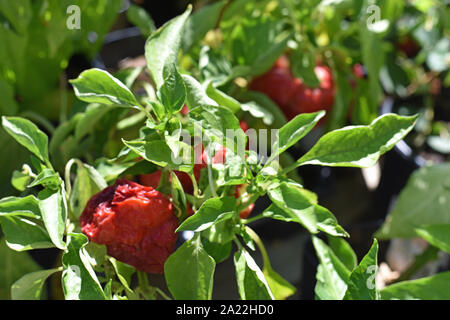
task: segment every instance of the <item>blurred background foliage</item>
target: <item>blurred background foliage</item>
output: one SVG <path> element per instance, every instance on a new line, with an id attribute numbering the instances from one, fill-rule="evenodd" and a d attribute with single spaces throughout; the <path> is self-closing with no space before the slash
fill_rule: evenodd
<path id="1" fill-rule="evenodd" d="M 80 0 L 76 2 L 83 15 L 80 29 L 69 30 L 66 25 L 69 15 L 66 10 L 74 2 L 69 0 L 0 0 L 0 94 L 1 98 L 0 115 L 20 115 L 34 120 L 51 134 L 56 124 L 67 116 L 71 95 L 66 80 L 69 75 L 65 71 L 71 62 L 76 76 L 77 68 L 90 68 L 89 62 L 102 46 L 103 38 L 116 20 L 123 4 L 121 0 Z M 0 135 L 0 149 L 3 155 L 0 159 L 0 177 L 1 181 L 0 194 L 5 195 L 12 192 L 8 182 L 12 173 L 27 156 L 26 152 L 1 130 Z"/>

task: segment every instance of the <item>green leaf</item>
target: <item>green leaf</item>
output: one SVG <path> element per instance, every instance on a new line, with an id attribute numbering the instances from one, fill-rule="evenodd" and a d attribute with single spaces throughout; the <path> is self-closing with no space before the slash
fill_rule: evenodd
<path id="1" fill-rule="evenodd" d="M 26 274 L 14 283 L 11 288 L 11 300 L 40 300 L 42 295 L 42 290 L 44 286 L 46 280 L 53 274 L 57 272 L 62 271 L 58 268 L 53 269 L 38 271 Z"/>
<path id="2" fill-rule="evenodd" d="M 224 107 L 204 106 L 200 106 L 189 111 L 189 117 L 198 127 L 202 128 L 205 136 L 204 139 L 208 139 L 218 143 L 228 148 L 235 147 L 231 151 L 235 153 L 238 148 L 245 149 L 246 142 L 246 138 L 245 134 L 240 127 L 239 121 L 229 109 Z M 233 133 L 234 137 L 227 136 L 227 133 Z"/>
<path id="3" fill-rule="evenodd" d="M 206 91 L 198 81 L 194 78 L 188 75 L 183 74 L 182 77 L 184 81 L 185 86 L 187 95 L 187 105 L 192 109 L 198 106 L 207 105 L 217 106 L 218 105 L 215 101 L 208 97 Z"/>
<path id="4" fill-rule="evenodd" d="M 39 202 L 39 206 L 45 226 L 52 241 L 58 249 L 65 249 L 65 244 L 63 240 L 63 236 L 65 231 L 67 215 L 67 209 L 64 196 L 65 197 L 63 188 L 59 189 L 61 190 L 55 191 L 49 189 L 45 189 L 38 194 Z"/>
<path id="5" fill-rule="evenodd" d="M 31 176 L 27 173 L 22 172 L 15 170 L 11 179 L 11 183 L 14 187 L 16 189 L 19 191 L 23 192 L 27 187 L 31 179 Z"/>
<path id="6" fill-rule="evenodd" d="M 213 278 L 215 267 L 215 260 L 204 250 L 199 236 L 198 236 L 186 242 L 171 255 L 165 263 L 164 272 L 168 288 L 176 300 L 208 300 L 212 298 Z"/>
<path id="7" fill-rule="evenodd" d="M 186 98 L 186 90 L 183 79 L 175 67 L 174 67 L 172 72 L 168 74 L 158 92 L 159 98 L 166 110 L 168 114 L 172 114 L 177 113 L 181 110 L 185 102 Z"/>
<path id="8" fill-rule="evenodd" d="M 338 225 L 336 218 L 327 209 L 316 204 L 308 197 L 304 190 L 294 185 L 283 182 L 278 186 L 269 190 L 268 194 L 273 203 L 262 215 L 287 222 L 296 222 L 302 224 L 310 233 L 318 233 L 320 230 L 335 236 L 348 236 L 344 229 Z"/>
<path id="9" fill-rule="evenodd" d="M 205 81 L 205 87 L 211 82 L 216 86 L 222 86 L 235 77 L 235 74 L 233 74 L 232 64 L 228 57 L 220 53 L 220 51 L 213 49 L 208 46 L 202 46 L 199 53 L 199 63 L 198 67 L 200 70 L 200 75 L 202 80 Z M 219 34 L 215 31 L 212 35 L 215 37 Z M 247 67 L 240 67 L 243 68 L 249 68 Z"/>
<path id="10" fill-rule="evenodd" d="M 189 6 L 185 13 L 169 21 L 161 28 L 150 36 L 146 42 L 145 53 L 148 68 L 158 89 L 164 84 L 164 75 L 163 71 L 165 66 L 176 66 L 178 54 L 180 47 L 182 33 L 183 35 L 184 26 L 192 10 L 192 6 Z"/>
<path id="11" fill-rule="evenodd" d="M 218 105 L 229 108 L 234 114 L 240 110 L 241 110 L 241 104 L 236 100 L 235 99 L 216 88 L 214 86 L 211 81 L 207 87 L 206 90 L 207 95 L 217 103 Z"/>
<path id="12" fill-rule="evenodd" d="M 90 198 L 95 194 L 107 187 L 107 185 L 103 178 L 97 173 L 93 175 L 99 176 L 97 184 L 91 177 L 89 169 L 94 171 L 92 172 L 96 172 L 95 169 L 80 162 L 79 161 L 77 169 L 77 175 L 71 192 L 69 201 L 70 205 L 74 218 L 78 219 L 81 215 L 81 214 Z"/>
<path id="13" fill-rule="evenodd" d="M 189 18 L 186 23 L 183 34 L 182 42 L 182 46 L 183 52 L 187 53 L 191 48 L 195 45 L 206 35 L 208 31 L 213 30 L 218 20 L 222 10 L 226 2 L 221 0 L 206 6 L 202 7 L 194 12 Z"/>
<path id="14" fill-rule="evenodd" d="M 106 297 L 98 280 L 96 275 L 89 262 L 87 255 L 84 250 L 84 248 L 88 241 L 87 237 L 82 234 L 76 234 L 72 233 L 68 235 L 67 248 L 64 252 L 62 259 L 63 267 L 62 281 L 64 293 L 67 300 L 105 300 Z"/>
<path id="15" fill-rule="evenodd" d="M 280 20 L 271 20 L 264 17 L 259 19 L 249 19 L 244 21 L 236 26 L 230 36 L 231 46 L 233 58 L 236 64 L 247 67 L 244 75 L 251 75 L 255 76 L 263 73 L 270 69 L 276 60 L 284 51 L 286 47 L 288 39 L 282 32 L 283 24 Z"/>
<path id="16" fill-rule="evenodd" d="M 286 299 L 291 296 L 297 291 L 295 287 L 283 278 L 283 277 L 273 270 L 271 266 L 264 265 L 263 272 L 265 278 L 273 295 L 276 300 L 282 300 Z"/>
<path id="17" fill-rule="evenodd" d="M 31 220 L 19 217 L 9 216 L 0 217 L 0 223 L 6 238 L 7 244 L 10 248 L 16 251 L 22 251 L 54 247 L 54 246 L 46 230 L 35 222 Z"/>
<path id="18" fill-rule="evenodd" d="M 321 137 L 309 152 L 308 152 L 297 161 L 297 166 L 310 164 L 328 166 L 365 167 L 370 167 L 376 164 L 380 156 L 391 149 L 413 129 L 417 116 L 409 117 L 404 117 L 393 114 L 386 114 L 376 119 L 368 126 L 352 126 L 330 132 Z"/>
<path id="19" fill-rule="evenodd" d="M 241 248 L 234 256 L 234 261 L 239 294 L 242 300 L 274 300 L 275 298 L 267 282 L 263 273 L 251 256 L 245 249 Z"/>
<path id="20" fill-rule="evenodd" d="M 227 220 L 223 220 L 218 222 L 214 224 L 209 228 L 203 231 L 202 235 L 208 239 L 208 241 L 215 243 L 224 244 L 230 243 L 235 237 L 235 222 L 231 218 Z"/>
<path id="21" fill-rule="evenodd" d="M 450 280 L 450 271 L 439 273 L 432 276 L 414 280 L 400 282 L 386 287 L 380 291 L 382 301 L 383 300 L 397 299 L 404 300 L 418 299 L 425 300 L 449 300 L 450 298 L 449 286 Z"/>
<path id="22" fill-rule="evenodd" d="M 11 289 L 11 285 L 25 274 L 36 271 L 40 269 L 39 265 L 35 262 L 27 252 L 18 252 L 14 251 L 7 247 L 6 243 L 4 239 L 0 239 L 0 299 L 5 300 L 10 299 Z"/>
<path id="23" fill-rule="evenodd" d="M 102 267 L 106 259 L 107 255 L 107 247 L 104 245 L 98 244 L 93 242 L 89 242 L 85 247 L 85 256 L 89 259 L 89 263 L 91 264 L 94 269 L 99 268 L 103 271 Z"/>
<path id="24" fill-rule="evenodd" d="M 314 52 L 309 52 L 302 48 L 298 48 L 300 49 L 294 50 L 290 60 L 291 64 L 291 69 L 295 77 L 302 79 L 306 86 L 313 88 L 318 87 L 320 83 L 315 72 L 316 60 Z"/>
<path id="25" fill-rule="evenodd" d="M 335 254 L 323 241 L 318 238 L 313 236 L 312 239 L 315 250 L 320 263 L 318 267 L 316 276 L 317 281 L 315 289 L 316 298 L 323 300 L 342 300 L 347 289 L 347 283 L 351 273 Z"/>
<path id="26" fill-rule="evenodd" d="M 328 243 L 330 248 L 346 267 L 349 271 L 353 271 L 358 265 L 357 257 L 355 253 L 347 241 L 339 237 L 332 236 L 328 236 Z"/>
<path id="27" fill-rule="evenodd" d="M 379 50 L 379 48 L 383 46 L 383 42 L 381 41 L 381 37 L 367 28 L 367 23 L 366 16 L 361 18 L 359 32 L 361 47 L 362 61 L 368 72 L 369 76 L 368 83 L 369 87 L 367 91 L 367 96 L 366 98 L 369 116 L 369 119 L 376 117 L 381 99 L 383 98 L 383 91 L 379 79 L 380 71 L 385 62 L 385 50 Z"/>
<path id="28" fill-rule="evenodd" d="M 410 177 L 407 184 L 398 197 L 394 207 L 388 215 L 382 227 L 377 231 L 376 236 L 381 239 L 388 239 L 394 237 L 416 237 L 415 228 L 428 225 L 450 224 L 450 211 L 448 210 L 450 201 L 450 163 L 444 163 L 439 165 L 429 166 L 416 170 Z"/>
<path id="29" fill-rule="evenodd" d="M 176 208 L 180 210 L 181 215 L 177 215 L 179 218 L 184 219 L 187 217 L 187 204 L 186 195 L 182 185 L 175 172 L 172 171 L 170 174 L 171 178 L 171 182 L 170 186 L 173 204 L 174 204 Z"/>
<path id="30" fill-rule="evenodd" d="M 47 165 L 49 165 L 48 146 L 48 138 L 46 134 L 42 132 L 39 128 L 30 121 L 22 118 L 16 117 L 2 117 L 2 123 L 5 130 L 20 144 L 26 148 L 35 155 L 42 161 Z"/>
<path id="31" fill-rule="evenodd" d="M 84 163 L 83 166 L 86 169 L 89 176 L 89 177 L 94 184 L 101 190 L 105 189 L 108 185 L 107 183 L 101 174 L 93 167 L 89 165 Z"/>
<path id="32" fill-rule="evenodd" d="M 258 118 L 262 120 L 265 125 L 269 126 L 273 125 L 274 121 L 274 116 L 271 111 L 265 108 L 261 105 L 253 101 L 252 101 L 245 103 L 241 104 L 241 108 L 242 110 L 250 113 L 254 118 Z"/>
<path id="33" fill-rule="evenodd" d="M 378 242 L 375 238 L 373 244 L 369 251 L 363 258 L 358 267 L 353 270 L 350 276 L 348 284 L 348 288 L 344 298 L 346 300 L 379 300 L 379 294 L 376 287 L 375 280 L 376 274 L 378 267 L 377 259 L 378 253 Z"/>
<path id="34" fill-rule="evenodd" d="M 82 116 L 77 122 L 75 128 L 75 138 L 77 141 L 81 141 L 81 139 L 89 133 L 92 132 L 95 126 L 104 115 L 111 111 L 113 107 L 100 104 L 90 104 Z"/>
<path id="35" fill-rule="evenodd" d="M 279 129 L 287 123 L 286 117 L 281 110 L 268 96 L 263 93 L 254 91 L 250 91 L 243 93 L 243 98 L 254 102 L 263 108 L 268 112 L 273 115 L 273 122 L 269 124 L 265 122 L 265 124 L 269 125 L 273 128 Z M 246 107 L 243 107 L 243 111 L 244 109 Z"/>
<path id="36" fill-rule="evenodd" d="M 350 85 L 347 74 L 338 72 L 336 76 L 336 80 L 337 88 L 335 100 L 329 117 L 330 130 L 341 128 L 346 124 L 350 106 L 355 104 L 354 96 L 355 94 Z"/>
<path id="37" fill-rule="evenodd" d="M 182 152 L 183 159 L 174 154 L 169 146 L 165 141 L 159 140 L 147 142 L 143 141 L 126 141 L 122 140 L 125 145 L 132 150 L 138 154 L 146 160 L 151 162 L 161 167 L 169 167 L 174 170 L 179 170 L 187 172 L 191 170 L 193 165 L 192 162 L 193 162 L 191 158 L 186 158 L 186 154 Z M 184 146 L 189 147 L 188 144 Z M 193 154 L 191 151 L 191 156 Z"/>
<path id="38" fill-rule="evenodd" d="M 278 138 L 272 147 L 273 153 L 270 158 L 271 159 L 287 150 L 301 139 L 312 130 L 320 119 L 325 115 L 324 111 L 313 113 L 306 113 L 298 115 L 293 119 L 283 126 L 279 131 Z"/>
<path id="39" fill-rule="evenodd" d="M 216 263 L 217 264 L 222 262 L 226 260 L 230 255 L 232 247 L 232 242 L 221 243 L 213 242 L 209 241 L 206 237 L 202 236 L 201 239 L 204 250 L 212 257 L 213 257 Z"/>
<path id="40" fill-rule="evenodd" d="M 343 227 L 339 225 L 337 220 L 333 214 L 325 207 L 319 205 L 315 205 L 315 212 L 317 220 L 317 225 L 318 229 L 330 235 L 334 236 L 349 237 L 349 234 L 345 231 Z"/>
<path id="41" fill-rule="evenodd" d="M 133 24 L 138 27 L 144 37 L 148 37 L 156 31 L 156 28 L 153 20 L 144 8 L 138 6 L 133 4 L 131 4 L 127 11 L 127 17 L 129 21 Z"/>
<path id="42" fill-rule="evenodd" d="M 60 179 L 59 174 L 54 171 L 53 169 L 45 168 L 44 170 L 39 173 L 39 174 L 32 183 L 28 186 L 29 188 L 41 185 L 47 186 L 53 188 L 51 189 L 56 189 L 59 185 L 61 180 Z"/>
<path id="43" fill-rule="evenodd" d="M 205 230 L 217 223 L 231 218 L 236 214 L 236 199 L 233 197 L 224 197 L 222 198 L 213 198 L 206 200 L 195 214 L 191 216 L 187 219 L 178 227 L 177 232 L 182 231 L 190 230 L 198 232 Z"/>
<path id="44" fill-rule="evenodd" d="M 135 268 L 127 264 L 121 262 L 111 257 L 110 256 L 109 260 L 113 266 L 118 278 L 120 282 L 125 288 L 127 290 L 131 292 L 132 292 L 132 289 L 130 288 L 132 275 L 136 272 Z"/>
<path id="45" fill-rule="evenodd" d="M 41 215 L 39 205 L 39 201 L 32 195 L 23 198 L 17 197 L 10 197 L 4 198 L 0 200 L 0 216 L 21 216 L 40 219 Z"/>
<path id="46" fill-rule="evenodd" d="M 121 82 L 106 71 L 94 68 L 83 72 L 77 79 L 70 81 L 74 88 L 76 96 L 81 100 L 90 103 L 97 103 L 107 105 L 118 105 L 128 107 L 140 107 L 140 105 L 131 91 Z"/>
<path id="47" fill-rule="evenodd" d="M 386 92 L 392 95 L 396 95 L 402 97 L 408 96 L 408 87 L 411 81 L 408 76 L 406 72 L 397 62 L 398 57 L 396 52 L 394 49 L 386 55 L 386 64 L 381 68 L 380 73 L 380 80 Z"/>
<path id="48" fill-rule="evenodd" d="M 432 245 L 450 254 L 450 224 L 443 224 L 441 225 L 436 225 L 422 226 L 416 229 L 417 235 L 423 238 Z"/>

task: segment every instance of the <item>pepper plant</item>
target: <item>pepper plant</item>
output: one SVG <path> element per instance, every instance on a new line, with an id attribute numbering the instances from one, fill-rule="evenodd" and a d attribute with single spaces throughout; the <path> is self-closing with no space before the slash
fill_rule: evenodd
<path id="1" fill-rule="evenodd" d="M 49 142 L 48 136 L 30 121 L 19 117 L 2 117 L 3 129 L 31 153 L 30 163 L 24 165 L 22 175 L 12 181 L 23 191 L 23 196 L 0 199 L 0 221 L 7 246 L 16 252 L 45 248 L 58 248 L 61 252 L 60 264 L 53 269 L 36 271 L 26 274 L 11 286 L 11 296 L 15 299 L 37 299 L 41 297 L 44 283 L 50 275 L 60 273 L 65 299 L 211 299 L 213 295 L 213 279 L 216 265 L 233 256 L 238 293 L 242 299 L 287 299 L 297 290 L 273 269 L 263 242 L 251 227 L 253 220 L 272 219 L 299 224 L 311 234 L 321 262 L 318 272 L 317 297 L 323 299 L 378 299 L 379 294 L 375 286 L 366 285 L 373 275 L 366 271 L 377 264 L 377 241 L 358 265 L 344 238 L 349 236 L 330 211 L 319 204 L 317 196 L 302 186 L 294 171 L 307 165 L 342 167 L 370 167 L 412 130 L 417 118 L 388 114 L 376 118 L 368 125 L 350 126 L 328 132 L 307 152 L 295 161 L 283 161 L 283 155 L 310 132 L 325 115 L 324 111 L 300 114 L 281 126 L 267 140 L 244 129 L 237 116 L 247 109 L 258 115 L 256 104 L 238 102 L 184 63 L 196 55 L 183 56 L 198 39 L 188 38 L 189 32 L 198 28 L 199 19 L 213 12 L 225 15 L 217 3 L 191 16 L 191 8 L 149 36 L 145 48 L 149 81 L 137 80 L 138 72 L 112 74 L 104 70 L 90 69 L 71 81 L 77 97 L 89 107 L 62 124 Z M 114 156 L 104 154 L 94 158 L 79 152 L 79 157 L 66 160 L 57 153 L 70 143 L 80 143 L 98 136 L 99 124 L 112 127 L 132 128 L 120 140 L 120 148 Z M 265 72 L 284 51 L 283 46 L 264 57 L 246 60 L 250 52 L 242 52 L 245 63 L 251 61 L 255 74 Z M 242 214 L 264 195 L 272 201 L 269 207 L 250 216 Z M 146 272 L 164 274 L 169 294 L 149 282 Z M 183 231 L 191 232 L 192 237 L 175 249 L 173 240 Z M 133 181 L 160 172 L 154 185 L 145 186 Z M 265 263 L 260 268 L 251 255 L 258 249 Z M 330 237 L 330 247 L 317 237 L 320 232 Z M 97 122 L 104 113 L 109 113 L 108 121 Z M 204 35 L 209 29 L 208 23 L 200 25 Z M 214 77 L 225 83 L 219 69 Z M 335 256 L 339 247 L 345 258 Z M 266 142 L 267 155 L 260 150 Z M 239 72 L 248 72 L 249 68 L 242 67 Z"/>

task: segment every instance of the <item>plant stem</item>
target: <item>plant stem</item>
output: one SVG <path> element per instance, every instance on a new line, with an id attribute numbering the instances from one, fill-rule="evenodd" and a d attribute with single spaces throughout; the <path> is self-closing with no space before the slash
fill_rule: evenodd
<path id="1" fill-rule="evenodd" d="M 424 251 L 424 252 L 417 256 L 416 255 L 415 261 L 400 275 L 401 276 L 391 283 L 395 283 L 408 280 L 420 269 L 427 263 L 432 260 L 434 260 L 437 258 L 437 254 L 439 251 L 439 249 L 431 245 L 429 245 Z"/>
<path id="2" fill-rule="evenodd" d="M 298 162 L 294 162 L 294 163 L 290 165 L 282 170 L 281 175 L 285 175 L 287 174 L 298 167 L 299 165 L 296 163 Z"/>
<path id="3" fill-rule="evenodd" d="M 146 273 L 142 271 L 137 271 L 138 281 L 139 285 L 143 292 L 147 292 L 150 286 L 149 287 L 149 283 L 148 278 Z"/>
<path id="4" fill-rule="evenodd" d="M 190 173 L 189 176 L 192 182 L 193 187 L 194 195 L 196 198 L 199 197 L 199 190 L 198 186 L 197 181 L 193 173 Z"/>
<path id="5" fill-rule="evenodd" d="M 263 260 L 264 266 L 267 268 L 271 268 L 270 259 L 269 259 L 267 251 L 261 239 L 256 233 L 257 232 L 253 231 L 250 227 L 246 226 L 245 225 L 245 229 L 246 231 L 257 245 L 261 253 Z"/>
<path id="6" fill-rule="evenodd" d="M 250 223 L 261 219 L 265 217 L 264 216 L 260 214 L 261 215 L 258 215 L 248 219 L 242 219 L 242 223 L 244 224 L 248 224 Z"/>
<path id="7" fill-rule="evenodd" d="M 156 287 L 154 287 L 155 291 L 160 295 L 166 300 L 172 300 L 172 298 L 171 298 L 167 295 L 160 289 Z"/>
<path id="8" fill-rule="evenodd" d="M 231 0 L 227 0 L 223 7 L 222 8 L 220 12 L 215 26 L 214 29 L 218 29 L 220 26 L 220 24 L 225 12 L 229 6 L 230 6 L 232 1 Z"/>
<path id="9" fill-rule="evenodd" d="M 208 165 L 207 167 L 208 171 L 208 178 L 211 189 L 211 191 L 213 195 L 213 197 L 218 197 L 218 195 L 216 191 L 216 187 L 215 182 L 213 178 L 212 171 L 212 166 L 209 164 Z M 212 161 L 213 160 L 208 157 L 208 159 L 209 163 L 211 163 Z"/>

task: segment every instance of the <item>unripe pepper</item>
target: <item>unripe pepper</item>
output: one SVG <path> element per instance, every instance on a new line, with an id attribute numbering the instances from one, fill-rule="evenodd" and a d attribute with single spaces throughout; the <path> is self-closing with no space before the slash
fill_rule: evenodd
<path id="1" fill-rule="evenodd" d="M 106 245 L 108 254 L 118 260 L 133 266 L 138 270 L 150 273 L 164 273 L 164 263 L 173 251 L 177 237 L 175 231 L 178 226 L 178 220 L 174 212 L 172 202 L 161 193 L 151 187 L 146 187 L 134 182 L 123 179 L 118 181 L 112 186 L 108 187 L 91 198 L 88 202 L 80 218 L 82 232 L 93 242 Z"/>

